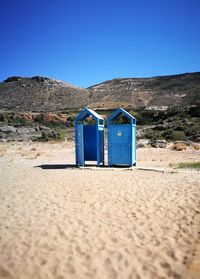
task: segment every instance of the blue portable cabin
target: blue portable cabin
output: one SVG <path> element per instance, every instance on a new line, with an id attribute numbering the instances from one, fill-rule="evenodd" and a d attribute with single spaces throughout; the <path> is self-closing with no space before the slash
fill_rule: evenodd
<path id="1" fill-rule="evenodd" d="M 76 160 L 76 165 L 84 166 L 86 161 L 97 161 L 97 165 L 100 166 L 101 163 L 104 164 L 104 120 L 101 116 L 91 109 L 85 107 L 74 120 L 75 128 L 75 138 Z M 94 121 L 96 125 L 86 122 L 89 117 Z"/>
<path id="2" fill-rule="evenodd" d="M 107 122 L 108 132 L 108 166 L 119 165 L 131 166 L 136 165 L 136 119 L 130 114 L 122 108 L 119 108 L 111 114 L 108 118 Z M 122 115 L 128 122 L 125 124 L 118 124 L 117 121 Z"/>

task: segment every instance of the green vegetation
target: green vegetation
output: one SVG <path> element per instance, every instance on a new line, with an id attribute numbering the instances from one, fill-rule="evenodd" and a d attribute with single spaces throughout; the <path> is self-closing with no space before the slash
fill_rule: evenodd
<path id="1" fill-rule="evenodd" d="M 73 127 L 74 126 L 73 122 L 75 117 L 76 116 L 71 115 L 67 116 L 66 121 L 66 126 L 69 127 Z"/>
<path id="2" fill-rule="evenodd" d="M 34 120 L 35 120 L 35 122 L 41 123 L 39 124 L 44 124 L 44 114 L 40 114 L 36 115 L 36 116 Z"/>
<path id="3" fill-rule="evenodd" d="M 184 131 L 171 130 L 167 130 L 167 131 L 163 133 L 166 139 L 166 140 L 175 141 L 182 141 L 187 139 L 185 135 Z"/>
<path id="4" fill-rule="evenodd" d="M 0 122 L 4 122 L 12 125 L 16 125 L 25 126 L 29 124 L 29 121 L 25 118 L 23 114 L 19 114 L 14 112 L 1 111 L 3 112 L 0 112 Z"/>
<path id="5" fill-rule="evenodd" d="M 184 169 L 187 168 L 192 169 L 196 169 L 200 170 L 200 162 L 182 162 L 177 165 L 174 165 L 170 164 L 170 167 L 181 168 L 181 169 L 184 168 Z"/>
<path id="6" fill-rule="evenodd" d="M 177 168 L 182 169 L 196 169 L 200 170 L 200 162 L 193 162 L 191 163 L 187 162 L 183 162 L 178 164 Z"/>
<path id="7" fill-rule="evenodd" d="M 164 137 L 162 132 L 156 131 L 152 129 L 147 129 L 145 133 L 144 132 L 144 136 L 141 137 L 152 140 L 161 140 L 166 138 Z"/>
<path id="8" fill-rule="evenodd" d="M 41 141 L 45 142 L 50 141 L 64 140 L 63 135 L 60 133 L 53 130 L 49 130 L 51 131 L 42 131 L 41 137 L 36 137 L 32 140 L 37 141 Z"/>
<path id="9" fill-rule="evenodd" d="M 12 121 L 10 118 L 10 123 L 14 124 L 15 125 L 19 125 L 24 126 L 28 125 L 28 122 L 25 118 L 21 117 L 16 117 L 18 116 L 14 117 L 13 116 Z"/>
<path id="10" fill-rule="evenodd" d="M 135 115 L 138 125 L 143 127 L 148 126 L 152 126 L 146 129 L 145 129 L 140 138 L 146 138 L 152 140 L 160 139 L 164 139 L 168 141 L 178 141 L 187 140 L 196 141 L 196 139 L 200 138 L 200 105 L 195 107 L 169 107 L 166 111 L 146 110 L 142 108 L 136 111 L 137 112 L 130 111 L 131 114 Z"/>
<path id="11" fill-rule="evenodd" d="M 142 138 L 144 138 L 152 140 L 164 140 L 164 139 L 168 141 L 180 141 L 187 140 L 187 138 L 184 131 L 181 131 L 173 130 L 173 128 L 170 128 L 163 131 L 161 130 L 160 132 L 160 127 L 153 127 L 155 128 L 150 128 L 145 130 L 144 135 L 143 133 Z"/>
<path id="12" fill-rule="evenodd" d="M 196 142 L 200 141 L 200 106 L 186 107 L 177 106 L 175 107 L 170 107 L 166 110 L 148 110 L 145 108 L 140 108 L 136 110 L 131 109 L 127 109 L 130 114 L 134 115 L 137 121 L 137 131 L 141 128 L 141 132 L 139 132 L 138 138 L 153 140 L 182 141 L 188 140 Z M 65 113 L 47 113 L 49 112 L 32 113 L 5 111 L 0 111 L 0 122 L 6 125 L 21 126 L 39 127 L 43 125 L 56 132 L 61 133 L 60 138 L 66 138 L 70 131 L 74 129 L 74 122 L 75 116 L 81 111 L 76 109 L 74 110 L 66 110 Z M 115 110 L 113 109 L 97 109 L 96 112 L 103 116 L 106 120 L 109 115 Z M 117 124 L 128 124 L 127 117 L 122 116 L 117 119 Z M 44 138 L 53 138 L 56 136 L 52 134 L 53 135 L 44 135 Z M 105 120 L 105 128 L 107 124 Z"/>
<path id="13" fill-rule="evenodd" d="M 196 118 L 197 121 L 200 125 L 200 106 L 192 107 L 172 106 L 165 110 L 146 110 L 145 108 L 141 108 L 135 111 L 131 110 L 129 112 L 137 118 L 137 124 L 140 125 L 146 125 L 155 123 L 156 124 L 161 124 L 165 122 L 183 121 L 186 119 Z"/>
<path id="14" fill-rule="evenodd" d="M 41 114 L 37 114 L 34 118 L 34 121 L 38 123 L 46 126 L 50 128 L 55 128 L 57 127 L 62 128 L 66 128 L 66 121 L 61 118 L 61 114 L 57 114 L 53 115 L 56 116 L 52 118 L 51 115 L 49 117 L 48 113 L 39 113 Z"/>

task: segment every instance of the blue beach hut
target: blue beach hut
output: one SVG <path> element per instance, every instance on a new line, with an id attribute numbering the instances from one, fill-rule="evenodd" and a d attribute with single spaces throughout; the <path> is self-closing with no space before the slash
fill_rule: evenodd
<path id="1" fill-rule="evenodd" d="M 130 114 L 122 108 L 119 108 L 111 114 L 108 118 L 107 124 L 108 128 L 108 166 L 118 165 L 122 165 L 129 166 L 136 165 L 136 119 Z M 118 123 L 118 119 L 123 115 L 123 121 L 126 124 Z"/>
<path id="2" fill-rule="evenodd" d="M 98 166 L 100 166 L 100 164 L 104 164 L 104 120 L 101 116 L 91 109 L 85 107 L 76 117 L 74 121 L 75 127 L 75 138 L 76 160 L 76 165 L 84 166 L 86 161 L 96 161 Z"/>

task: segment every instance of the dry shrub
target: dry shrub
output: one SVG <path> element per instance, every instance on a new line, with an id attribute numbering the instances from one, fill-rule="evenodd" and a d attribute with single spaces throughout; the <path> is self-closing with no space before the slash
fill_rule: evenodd
<path id="1" fill-rule="evenodd" d="M 27 159 L 35 159 L 41 155 L 41 153 L 37 151 L 38 150 L 34 147 L 32 147 L 32 148 L 28 150 L 29 149 L 25 149 L 19 148 L 16 153 L 17 154 L 21 156 L 21 157 L 25 157 Z"/>
<path id="2" fill-rule="evenodd" d="M 187 145 L 184 143 L 174 143 L 173 150 L 180 151 L 186 150 L 187 149 Z"/>
<path id="3" fill-rule="evenodd" d="M 37 153 L 31 153 L 26 156 L 26 159 L 35 159 L 40 156 L 41 156 L 41 153 L 39 152 L 35 152 Z"/>
<path id="4" fill-rule="evenodd" d="M 38 152 L 37 153 L 33 155 L 32 159 L 36 159 L 38 157 L 42 155 L 40 154 L 42 153 Z"/>
<path id="5" fill-rule="evenodd" d="M 200 144 L 196 143 L 198 144 L 193 144 L 193 148 L 196 150 L 200 150 Z"/>
<path id="6" fill-rule="evenodd" d="M 4 146 L 0 146 L 0 157 L 2 157 L 6 154 L 7 150 L 8 149 Z"/>

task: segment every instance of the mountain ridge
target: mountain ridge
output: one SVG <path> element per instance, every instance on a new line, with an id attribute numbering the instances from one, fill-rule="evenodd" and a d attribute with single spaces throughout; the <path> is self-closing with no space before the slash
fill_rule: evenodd
<path id="1" fill-rule="evenodd" d="M 99 85 L 110 82 L 111 81 L 118 80 L 122 80 L 137 79 L 135 80 L 139 79 L 150 80 L 157 78 L 161 78 L 174 77 L 180 77 L 186 75 L 197 75 L 195 74 L 199 75 L 200 73 L 200 72 L 187 72 L 183 73 L 170 75 L 161 75 L 146 77 L 120 77 L 114 78 L 100 82 L 90 86 L 86 87 L 86 89 L 89 89 L 98 85 Z"/>
<path id="2" fill-rule="evenodd" d="M 10 77 L 0 83 L 0 109 L 4 110 L 27 111 L 61 111 L 69 109 L 79 109 L 85 106 L 96 108 L 113 108 L 121 106 L 125 108 L 136 108 L 150 106 L 164 106 L 179 105 L 183 106 L 200 105 L 200 72 L 194 72 L 192 73 L 187 73 L 174 75 L 160 76 L 141 78 L 116 78 L 85 88 L 78 87 L 69 83 L 46 77 L 36 76 L 30 78 L 26 77 Z"/>

